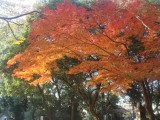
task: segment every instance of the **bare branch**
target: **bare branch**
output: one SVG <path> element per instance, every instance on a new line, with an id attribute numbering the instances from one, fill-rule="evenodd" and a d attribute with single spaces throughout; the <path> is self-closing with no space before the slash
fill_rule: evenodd
<path id="1" fill-rule="evenodd" d="M 139 16 L 135 16 L 143 25 L 144 27 L 150 30 L 151 30 L 140 18 Z"/>
<path id="2" fill-rule="evenodd" d="M 21 26 L 25 24 L 21 24 L 11 21 L 7 21 L 10 23 L 17 24 L 15 25 Z"/>
<path id="3" fill-rule="evenodd" d="M 18 40 L 15 34 L 14 33 L 14 32 L 11 27 L 9 22 L 6 20 L 7 24 L 13 35 L 16 40 Z"/>
<path id="4" fill-rule="evenodd" d="M 26 13 L 22 14 L 21 14 L 17 16 L 11 17 L 0 17 L 0 19 L 6 21 L 8 26 L 11 31 L 11 32 L 16 40 L 18 40 L 15 34 L 14 33 L 14 32 L 11 26 L 10 27 L 10 23 L 13 23 L 17 25 L 22 25 L 24 24 L 19 24 L 11 21 L 11 20 L 19 18 L 27 15 L 35 13 L 40 13 L 38 14 L 42 13 L 38 11 L 33 11 L 29 12 Z"/>
<path id="5" fill-rule="evenodd" d="M 11 20 L 19 18 L 24 16 L 27 15 L 35 13 L 42 13 L 38 11 L 32 11 L 27 13 L 26 13 L 18 15 L 19 16 L 9 17 L 0 17 L 1 20 Z"/>

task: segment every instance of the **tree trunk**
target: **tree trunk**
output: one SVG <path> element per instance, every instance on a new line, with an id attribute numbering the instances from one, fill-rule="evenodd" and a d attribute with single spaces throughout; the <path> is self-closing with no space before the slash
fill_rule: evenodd
<path id="1" fill-rule="evenodd" d="M 144 106 L 142 106 L 141 102 L 139 102 L 138 107 L 140 114 L 140 120 L 146 120 L 147 119 L 146 116 L 146 110 Z"/>
<path id="2" fill-rule="evenodd" d="M 37 86 L 42 97 L 44 107 L 46 111 L 48 119 L 51 120 L 53 120 L 51 111 L 48 105 L 44 94 L 43 91 L 39 85 Z"/>
<path id="3" fill-rule="evenodd" d="M 86 103 L 87 107 L 92 115 L 93 116 L 93 120 L 100 120 L 100 118 L 96 112 L 95 107 L 95 105 L 97 101 L 100 90 L 101 84 L 100 84 L 96 86 L 97 88 L 94 94 L 94 95 L 88 92 L 86 92 L 86 90 L 82 88 L 81 84 L 77 82 L 78 80 L 74 82 L 76 82 L 76 86 L 74 86 L 70 83 L 68 81 L 70 80 L 66 79 L 62 79 L 62 81 L 66 83 L 70 88 L 71 86 L 71 90 L 72 88 L 75 92 L 76 94 L 77 92 L 78 96 L 80 96 L 85 103 Z"/>
<path id="4" fill-rule="evenodd" d="M 100 120 L 100 119 L 97 113 L 96 112 L 95 108 L 93 107 L 95 106 L 88 105 L 89 111 L 91 112 L 93 119 L 94 120 Z"/>
<path id="5" fill-rule="evenodd" d="M 86 95 L 85 92 L 81 92 L 81 91 L 79 91 L 80 95 L 82 97 L 83 100 L 86 104 L 89 111 L 91 114 L 93 118 L 93 120 L 101 120 L 96 111 L 96 109 L 95 109 L 95 103 L 96 103 L 97 95 L 96 94 L 98 94 L 98 92 L 96 92 L 96 94 L 94 95 L 94 97 L 92 96 L 92 98 L 90 99 L 88 98 L 88 99 L 86 99 L 88 97 Z M 94 99 L 93 99 L 94 98 Z"/>
<path id="6" fill-rule="evenodd" d="M 152 108 L 152 103 L 150 98 L 151 98 L 149 90 L 148 84 L 146 80 L 145 80 L 141 82 L 140 83 L 141 87 L 144 99 L 145 103 L 145 107 L 148 115 L 149 116 L 149 120 L 155 120 L 155 116 Z"/>
<path id="7" fill-rule="evenodd" d="M 57 79 L 53 77 L 52 79 L 54 83 L 53 86 L 54 86 L 55 84 L 58 95 L 58 110 L 60 117 L 59 115 L 59 120 L 62 120 L 63 118 L 62 108 L 61 103 L 62 98 L 61 97 L 61 89 L 59 88 L 58 79 Z"/>
<path id="8" fill-rule="evenodd" d="M 71 101 L 71 120 L 74 120 L 75 107 L 74 98 L 74 96 L 72 96 Z"/>

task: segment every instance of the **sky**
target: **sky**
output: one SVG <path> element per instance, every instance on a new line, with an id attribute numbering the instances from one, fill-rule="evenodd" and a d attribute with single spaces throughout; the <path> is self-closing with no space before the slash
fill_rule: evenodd
<path id="1" fill-rule="evenodd" d="M 0 16 L 4 16 L 13 15 L 23 12 L 27 12 L 33 10 L 33 4 L 34 4 L 39 0 L 0 0 Z"/>
<path id="2" fill-rule="evenodd" d="M 34 4 L 37 4 L 41 1 L 39 0 L 0 0 L 0 17 L 11 17 L 19 15 L 25 13 L 35 10 L 35 8 Z M 0 28 L 4 26 L 5 24 L 6 26 L 6 22 L 4 20 L 0 20 Z"/>

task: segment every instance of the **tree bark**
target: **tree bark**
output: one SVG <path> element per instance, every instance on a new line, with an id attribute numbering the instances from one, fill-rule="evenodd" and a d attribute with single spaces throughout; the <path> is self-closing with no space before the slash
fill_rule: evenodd
<path id="1" fill-rule="evenodd" d="M 95 106 L 88 105 L 89 110 L 91 113 L 93 117 L 93 120 L 100 120 L 100 119 L 97 113 L 96 112 L 95 108 L 93 107 Z"/>
<path id="2" fill-rule="evenodd" d="M 148 84 L 146 80 L 145 80 L 141 82 L 140 83 L 142 91 L 144 97 L 145 105 L 146 110 L 149 117 L 149 120 L 155 120 L 155 116 L 153 111 L 151 99 L 149 98 L 151 98 L 149 90 Z"/>
<path id="3" fill-rule="evenodd" d="M 101 84 L 100 84 L 96 86 L 96 89 L 94 94 L 93 92 L 89 100 L 90 101 L 86 101 L 87 107 L 88 105 L 89 110 L 92 115 L 94 120 L 100 120 L 100 117 L 97 113 L 95 107 L 96 102 L 97 102 L 100 90 Z"/>
<path id="4" fill-rule="evenodd" d="M 75 108 L 74 96 L 72 96 L 71 99 L 71 120 L 74 120 Z"/>
<path id="5" fill-rule="evenodd" d="M 139 102 L 138 107 L 140 114 L 140 119 L 142 120 L 146 120 L 147 119 L 146 116 L 146 110 L 144 106 L 142 106 L 141 102 Z"/>
<path id="6" fill-rule="evenodd" d="M 61 98 L 61 88 L 59 87 L 59 84 L 58 84 L 58 79 L 55 78 L 52 78 L 52 81 L 53 81 L 52 85 L 55 85 L 57 91 L 57 94 L 58 94 L 58 111 L 60 116 L 59 116 L 59 120 L 61 120 L 64 119 L 62 118 L 63 114 L 62 114 L 62 106 L 61 106 L 61 100 L 63 99 Z M 54 83 L 54 84 L 53 84 Z"/>
<path id="7" fill-rule="evenodd" d="M 92 116 L 93 116 L 93 120 L 100 120 L 100 118 L 97 113 L 95 108 L 95 104 L 98 98 L 99 90 L 100 87 L 98 85 L 98 88 L 93 96 L 91 94 L 92 97 L 91 98 L 87 96 L 84 90 L 80 89 L 79 88 L 78 86 L 78 91 L 76 92 L 78 92 L 80 96 L 86 104 Z"/>
<path id="8" fill-rule="evenodd" d="M 41 87 L 39 85 L 37 86 L 42 97 L 44 107 L 46 111 L 48 119 L 51 120 L 53 120 L 51 111 L 49 107 L 48 106 L 47 101 L 46 103 L 46 98 Z"/>
<path id="9" fill-rule="evenodd" d="M 73 90 L 76 92 L 74 93 L 77 93 L 80 98 L 81 96 L 81 98 L 85 103 L 86 104 L 89 111 L 92 115 L 93 116 L 93 120 L 100 120 L 100 118 L 96 112 L 95 107 L 95 105 L 97 101 L 100 90 L 100 86 L 101 86 L 100 84 L 96 86 L 97 88 L 94 94 L 87 92 L 86 91 L 82 86 L 81 88 L 81 83 L 78 82 L 78 80 L 74 82 L 76 82 L 76 85 L 74 86 L 69 82 L 67 81 L 70 81 L 66 78 L 64 78 L 61 80 Z"/>

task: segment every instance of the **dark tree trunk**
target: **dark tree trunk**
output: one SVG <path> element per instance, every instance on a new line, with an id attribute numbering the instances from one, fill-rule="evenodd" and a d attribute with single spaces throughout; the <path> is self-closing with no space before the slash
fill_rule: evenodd
<path id="1" fill-rule="evenodd" d="M 88 105 L 89 111 L 91 112 L 93 119 L 94 120 L 100 120 L 100 119 L 97 113 L 96 112 L 95 107 L 90 105 Z"/>
<path id="2" fill-rule="evenodd" d="M 79 98 L 80 96 L 81 98 L 85 103 L 86 104 L 88 109 L 92 115 L 93 116 L 93 120 L 100 120 L 100 118 L 96 112 L 95 107 L 96 102 L 97 102 L 100 90 L 101 84 L 97 85 L 96 88 L 95 92 L 91 93 L 86 91 L 82 86 L 82 82 L 81 84 L 78 80 L 75 80 L 75 84 L 76 82 L 75 86 L 71 85 L 73 84 L 68 81 L 71 81 L 66 78 L 63 78 L 62 81 L 67 85 L 73 90 L 74 90 L 77 95 L 78 93 Z"/>
<path id="3" fill-rule="evenodd" d="M 144 106 L 143 107 L 140 101 L 138 107 L 140 114 L 140 120 L 146 120 L 147 119 L 146 116 L 146 110 Z"/>
<path id="4" fill-rule="evenodd" d="M 155 117 L 152 107 L 151 97 L 148 84 L 147 80 L 143 80 L 145 81 L 140 82 L 141 87 L 144 99 L 145 103 L 145 107 L 148 115 L 149 116 L 149 120 L 155 120 Z"/>
<path id="5" fill-rule="evenodd" d="M 51 110 L 48 106 L 45 96 L 41 87 L 39 85 L 37 86 L 42 97 L 44 107 L 46 111 L 47 116 L 49 120 L 53 120 Z"/>
<path id="6" fill-rule="evenodd" d="M 84 90 L 80 89 L 78 89 L 78 91 L 76 92 L 78 92 L 80 96 L 86 104 L 89 110 L 89 111 L 91 114 L 93 118 L 93 120 L 100 120 L 100 118 L 96 111 L 95 106 L 96 102 L 98 98 L 100 87 L 101 86 L 97 86 L 97 89 L 94 94 L 89 97 L 88 96 Z"/>
<path id="7" fill-rule="evenodd" d="M 75 111 L 75 107 L 74 96 L 71 98 L 71 120 L 75 120 L 74 118 L 75 114 L 74 116 Z"/>
<path id="8" fill-rule="evenodd" d="M 59 115 L 59 120 L 62 120 L 63 118 L 62 108 L 61 101 L 62 100 L 61 95 L 61 88 L 59 86 L 58 79 L 57 79 L 53 77 L 52 76 L 52 80 L 54 84 L 52 85 L 55 85 L 58 95 L 58 110 L 60 117 Z"/>

